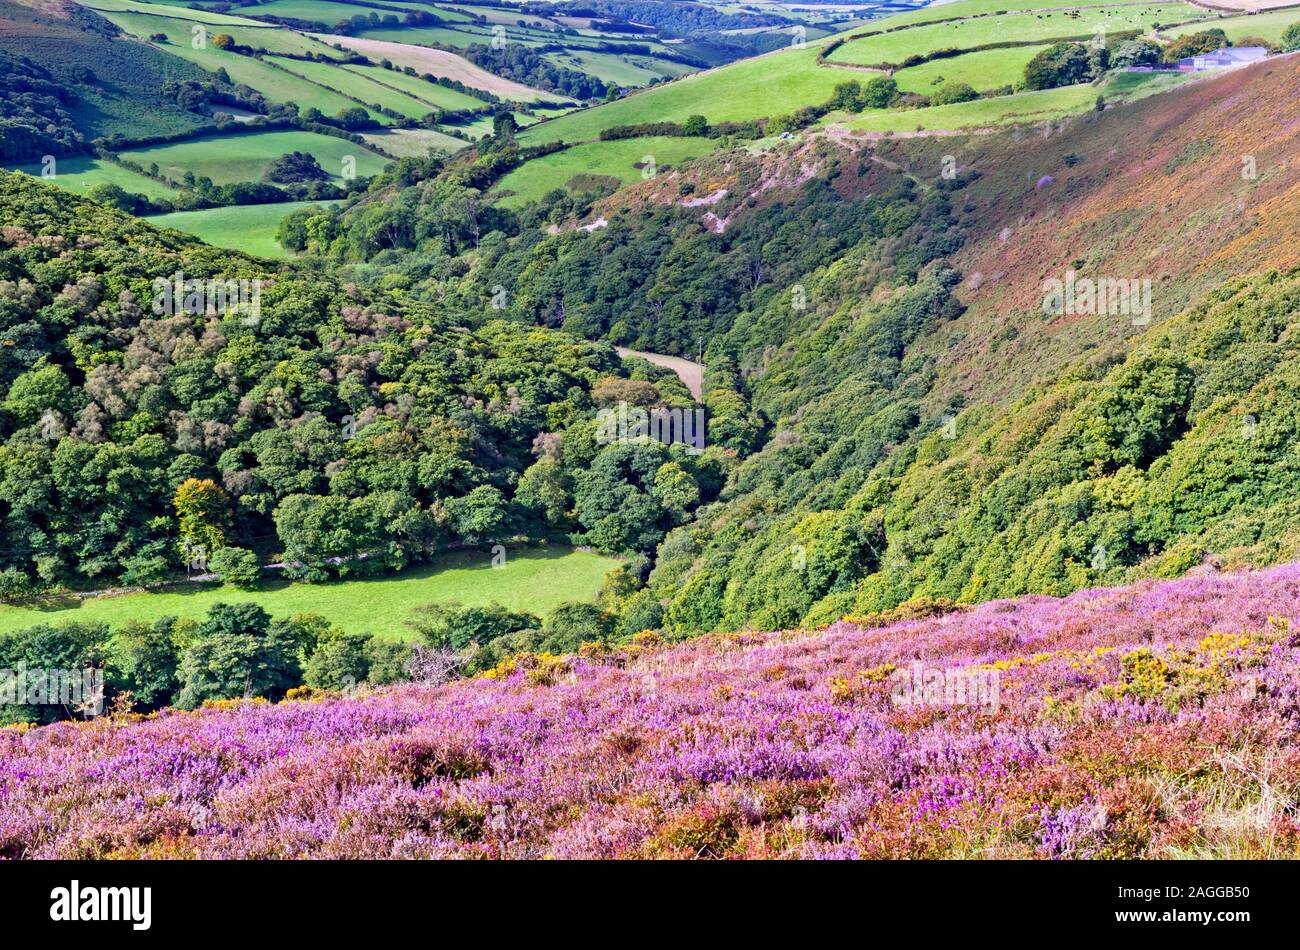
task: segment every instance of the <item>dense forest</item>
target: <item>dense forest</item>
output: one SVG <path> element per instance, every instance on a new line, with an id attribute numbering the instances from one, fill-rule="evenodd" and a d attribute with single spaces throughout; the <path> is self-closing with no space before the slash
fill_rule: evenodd
<path id="1" fill-rule="evenodd" d="M 549 496 L 560 442 L 571 466 L 587 469 L 595 455 L 594 402 L 623 371 L 610 346 L 499 319 L 485 302 L 474 315 L 441 312 L 396 290 L 372 297 L 316 268 L 276 268 L 164 232 L 95 203 L 62 195 L 22 176 L 5 174 L 0 259 L 5 348 L 0 359 L 4 444 L 0 452 L 0 492 L 4 521 L 4 583 L 11 594 L 32 586 L 149 583 L 166 577 L 183 563 L 186 546 L 272 551 L 286 558 L 288 574 L 310 580 L 394 569 L 451 546 L 550 536 L 569 528 L 618 532 L 594 514 L 572 526 Z M 717 453 L 688 457 L 680 448 L 632 447 L 625 465 L 643 476 L 647 504 L 634 516 L 642 531 L 670 528 L 722 480 Z M 260 282 L 257 313 L 159 310 L 159 291 L 178 276 L 197 285 L 210 278 Z M 657 483 L 695 485 L 687 500 L 659 501 Z M 643 365 L 643 385 L 659 396 L 650 377 L 664 375 Z M 676 378 L 661 385 L 684 398 Z M 607 487 L 591 473 L 593 497 Z"/>
<path id="2" fill-rule="evenodd" d="M 1300 274 L 1271 272 L 1236 280 L 1131 343 L 1040 366 L 1010 397 L 968 401 L 940 374 L 931 343 L 964 312 L 957 266 L 982 186 L 978 175 L 925 178 L 822 141 L 781 162 L 724 143 L 715 155 L 611 198 L 603 188 L 559 190 L 516 212 L 494 206 L 488 193 L 501 174 L 524 159 L 510 122 L 500 122 L 493 137 L 452 160 L 402 159 L 343 207 L 305 209 L 284 220 L 281 239 L 301 256 L 278 266 L 212 249 L 14 175 L 3 179 L 0 470 L 4 595 L 160 581 L 203 552 L 209 567 L 233 582 L 274 558 L 290 578 L 311 582 L 395 570 L 453 548 L 562 539 L 626 558 L 589 614 L 556 640 L 552 621 L 500 611 L 429 620 L 427 642 L 456 649 L 478 643 L 483 664 L 519 649 L 621 639 L 652 629 L 673 637 L 753 625 L 775 629 L 861 615 L 1180 574 L 1200 564 L 1280 560 L 1297 542 L 1296 418 L 1268 407 L 1288 404 L 1297 381 L 1296 342 L 1286 323 L 1300 293 Z M 691 397 L 673 374 L 615 354 L 611 343 L 704 360 L 707 448 L 602 438 L 598 412 L 621 405 L 691 407 Z M 159 308 L 155 297 L 182 270 L 185 278 L 258 281 L 258 314 Z M 724 175 L 733 195 L 709 190 Z M 575 226 L 599 213 L 601 227 Z"/>
<path id="3" fill-rule="evenodd" d="M 597 198 L 557 193 L 501 223 L 498 232 L 456 240 L 419 222 L 447 221 L 452 208 L 464 208 L 445 174 L 414 189 L 378 191 L 349 212 L 318 217 L 316 251 L 380 285 L 400 286 L 462 311 L 504 287 L 502 317 L 643 349 L 705 357 L 709 442 L 734 464 L 717 500 L 673 529 L 580 536 L 607 550 L 642 555 L 654 564 L 644 589 L 629 594 L 621 608 L 674 635 L 749 625 L 776 628 L 886 610 L 917 598 L 961 602 L 1038 592 L 1061 594 L 1088 585 L 1183 572 L 1207 560 L 1271 560 L 1285 555 L 1297 538 L 1295 419 L 1265 410 L 1296 382 L 1295 341 L 1283 316 L 1294 308 L 1297 274 L 1267 274 L 1234 282 L 1131 347 L 1043 369 L 1036 384 L 1006 403 L 934 406 L 937 367 L 913 345 L 963 312 L 955 290 L 964 277 L 947 261 L 963 244 L 963 190 L 979 187 L 971 176 L 923 182 L 829 149 L 818 175 L 729 216 L 724 233 L 704 224 L 689 200 L 725 163 L 742 193 L 761 183 L 766 167 L 733 151 L 698 164 L 671 201 L 601 203 L 605 226 L 592 230 L 554 225 L 585 216 Z M 378 257 L 358 237 L 379 230 L 398 236 Z M 567 487 L 555 509 L 585 510 Z"/>

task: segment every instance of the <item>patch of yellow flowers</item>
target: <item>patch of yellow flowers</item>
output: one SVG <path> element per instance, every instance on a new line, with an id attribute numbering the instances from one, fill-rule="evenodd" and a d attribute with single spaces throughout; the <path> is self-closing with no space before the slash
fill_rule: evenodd
<path id="1" fill-rule="evenodd" d="M 833 702 L 850 702 L 870 691 L 872 687 L 887 680 L 898 668 L 893 664 L 885 663 L 869 669 L 859 671 L 851 677 L 835 677 L 830 680 L 830 688 Z"/>

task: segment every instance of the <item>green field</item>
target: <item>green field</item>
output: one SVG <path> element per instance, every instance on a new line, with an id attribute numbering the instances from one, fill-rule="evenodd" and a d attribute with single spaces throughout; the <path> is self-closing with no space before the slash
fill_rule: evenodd
<path id="1" fill-rule="evenodd" d="M 966 49 L 995 42 L 1053 40 L 1068 37 L 1088 37 L 1101 31 L 1112 33 L 1135 29 L 1148 29 L 1153 23 L 1177 22 L 1206 14 L 1185 3 L 1137 6 L 1118 5 L 1108 8 L 1085 8 L 1075 11 L 1011 13 L 948 23 L 937 23 L 889 33 L 878 33 L 845 42 L 828 57 L 828 62 L 852 65 L 872 65 L 901 62 L 909 56 L 951 48 Z"/>
<path id="2" fill-rule="evenodd" d="M 592 600 L 605 573 L 618 564 L 617 560 L 584 552 L 555 548 L 511 552 L 502 568 L 492 568 L 486 554 L 462 552 L 445 556 L 430 566 L 411 569 L 392 576 L 315 585 L 271 581 L 263 591 L 246 592 L 216 584 L 191 585 L 183 589 L 90 599 L 60 610 L 0 605 L 0 633 L 40 623 L 104 622 L 114 627 L 131 620 L 149 621 L 166 616 L 201 618 L 213 604 L 254 601 L 275 617 L 304 612 L 320 614 L 347 631 L 367 631 L 384 638 L 403 639 L 409 636 L 403 623 L 417 607 L 428 603 L 455 601 L 475 607 L 497 602 L 511 609 L 529 611 L 543 617 L 563 602 Z"/>
<path id="3" fill-rule="evenodd" d="M 358 100 L 368 106 L 378 106 L 393 110 L 408 118 L 419 119 L 435 109 L 431 104 L 414 98 L 402 92 L 383 86 L 364 75 L 341 68 L 337 64 L 312 62 L 276 57 L 269 58 L 280 67 L 304 78 Z"/>
<path id="4" fill-rule="evenodd" d="M 559 66 L 579 71 L 596 77 L 607 83 L 623 87 L 643 85 L 660 76 L 676 77 L 691 72 L 692 68 L 683 64 L 644 56 L 627 56 L 604 52 L 595 52 L 584 50 L 573 50 L 565 52 L 550 52 L 543 54 L 543 58 Z"/>
<path id="5" fill-rule="evenodd" d="M 383 84 L 399 89 L 420 101 L 442 109 L 451 110 L 473 109 L 483 107 L 487 103 L 475 97 L 397 70 L 391 70 L 376 66 L 350 64 L 341 68 Z"/>
<path id="6" fill-rule="evenodd" d="M 928 95 L 947 82 L 960 82 L 968 84 L 980 92 L 1020 83 L 1023 79 L 1025 66 L 1044 46 L 1029 46 L 971 52 L 958 57 L 935 60 L 895 72 L 894 77 L 901 91 Z"/>
<path id="7" fill-rule="evenodd" d="M 133 13 L 107 13 L 106 17 L 126 31 L 136 36 L 148 37 L 157 33 L 167 34 L 168 42 L 155 44 L 162 50 L 212 72 L 224 68 L 233 82 L 246 84 L 277 103 L 294 102 L 302 109 L 315 108 L 330 116 L 359 105 L 356 101 L 292 73 L 252 57 L 221 50 L 212 45 L 213 34 L 203 49 L 192 48 L 190 31 L 194 24 L 190 21 Z M 230 33 L 239 43 L 276 52 L 336 55 L 337 51 L 311 38 L 286 29 L 270 29 L 221 26 L 220 31 Z M 391 121 L 373 109 L 366 109 L 370 115 L 380 121 Z M 295 61 L 294 66 L 305 65 Z"/>
<path id="8" fill-rule="evenodd" d="M 181 18 L 204 23 L 221 25 L 250 24 L 255 22 L 244 17 L 224 14 L 178 5 L 171 5 L 164 3 L 140 2 L 140 0 L 86 0 L 81 5 L 100 12 L 108 11 L 117 12 L 140 12 Z"/>
<path id="9" fill-rule="evenodd" d="M 900 132 L 981 128 L 1007 124 L 1043 122 L 1086 111 L 1093 106 L 1099 93 L 1110 102 L 1135 99 L 1162 91 L 1186 81 L 1187 74 L 1123 73 L 1115 76 L 1102 87 L 1083 84 L 915 110 L 868 110 L 858 115 L 831 113 L 823 122 L 841 125 L 851 130 L 877 132 Z"/>
<path id="10" fill-rule="evenodd" d="M 354 158 L 357 177 L 369 177 L 382 171 L 388 160 L 347 140 L 317 133 L 294 130 L 275 130 L 192 140 L 123 152 L 121 156 L 147 167 L 155 161 L 165 176 L 178 180 L 188 171 L 199 177 L 206 176 L 216 184 L 261 180 L 273 159 L 294 151 L 307 152 L 315 156 L 324 170 L 341 180 L 344 158 Z"/>
<path id="11" fill-rule="evenodd" d="M 1231 17 L 1210 20 L 1205 23 L 1189 25 L 1161 32 L 1162 37 L 1176 37 L 1210 28 L 1219 28 L 1235 43 L 1246 37 L 1259 37 L 1273 43 L 1279 43 L 1287 27 L 1300 22 L 1300 9 L 1285 9 L 1245 16 Z"/>
<path id="12" fill-rule="evenodd" d="M 230 206 L 192 211 L 177 212 L 146 218 L 155 226 L 172 228 L 198 237 L 209 244 L 267 258 L 281 258 L 289 256 L 289 252 L 276 241 L 275 236 L 280 221 L 287 215 L 298 208 L 326 204 L 330 202 L 288 202 L 273 204 Z"/>
<path id="13" fill-rule="evenodd" d="M 358 15 L 368 17 L 373 13 L 382 17 L 393 14 L 393 11 L 327 0 L 271 0 L 271 2 L 261 3 L 254 7 L 247 8 L 250 13 L 259 16 L 271 16 L 323 23 L 332 26 L 338 22 Z"/>
<path id="14" fill-rule="evenodd" d="M 579 145 L 532 160 L 504 177 L 497 187 L 501 192 L 513 192 L 498 203 L 503 207 L 512 208 L 521 206 L 563 186 L 576 175 L 589 174 L 614 177 L 625 183 L 641 179 L 642 170 L 634 166 L 648 158 L 658 166 L 675 165 L 685 160 L 709 153 L 717 144 L 717 140 L 700 137 L 668 137 L 661 136 L 596 142 Z"/>
<path id="15" fill-rule="evenodd" d="M 196 51 L 183 47 L 179 48 L 167 47 L 168 51 L 187 59 L 211 71 L 224 67 L 234 82 L 249 85 L 273 101 L 281 103 L 294 102 L 302 109 L 315 108 L 325 115 L 334 116 L 345 110 L 358 107 L 357 102 L 300 77 L 255 59 L 211 49 Z M 380 113 L 367 109 L 371 116 L 380 121 L 389 121 Z"/>
<path id="16" fill-rule="evenodd" d="M 865 32 L 962 17 L 978 16 L 1006 11 L 1033 11 L 1065 7 L 1092 5 L 1081 1 L 1074 3 L 1062 3 L 1057 0 L 957 0 L 951 3 L 944 3 L 891 15 L 884 19 L 873 22 Z M 1163 6 L 1170 12 L 1160 21 L 1171 23 L 1190 18 L 1179 12 L 1189 9 L 1188 5 L 1180 2 L 1171 2 Z M 1197 10 L 1193 15 L 1206 15 L 1207 11 L 1191 8 Z"/>
<path id="17" fill-rule="evenodd" d="M 287 53 L 337 56 L 337 51 L 304 35 L 285 28 L 273 27 L 244 20 L 235 25 L 213 24 L 196 11 L 176 9 L 175 15 L 164 16 L 141 12 L 104 12 L 104 16 L 127 32 L 143 39 L 164 33 L 167 37 L 166 43 L 157 43 L 163 50 L 176 55 L 206 52 L 225 57 L 238 57 L 233 53 L 223 53 L 212 44 L 216 36 L 223 33 L 231 36 L 237 44 L 274 53 Z M 208 27 L 205 38 L 206 50 L 194 50 L 192 29 L 200 22 Z"/>
<path id="18" fill-rule="evenodd" d="M 836 85 L 851 77 L 842 70 L 819 66 L 815 60 L 820 46 L 810 43 L 805 49 L 790 48 L 741 61 L 722 68 L 689 75 L 670 83 L 632 94 L 613 103 L 553 119 L 521 133 L 520 140 L 530 145 L 563 140 L 573 143 L 595 139 L 601 130 L 619 125 L 666 121 L 682 121 L 693 114 L 701 114 L 712 122 L 745 120 L 792 112 L 804 104 L 824 102 L 830 98 Z"/>
<path id="19" fill-rule="evenodd" d="M 493 36 L 489 28 L 463 27 L 436 27 L 388 28 L 380 27 L 362 31 L 358 35 L 363 38 L 418 45 L 438 45 L 456 48 L 462 48 L 477 44 L 489 44 Z M 520 39 L 510 36 L 512 40 L 530 45 L 536 45 L 535 41 L 531 42 L 526 38 Z"/>
<path id="20" fill-rule="evenodd" d="M 480 115 L 467 122 L 455 123 L 454 127 L 459 131 L 469 135 L 472 139 L 478 139 L 491 134 L 494 126 L 494 118 L 490 115 Z M 517 112 L 512 112 L 519 128 L 525 128 L 533 125 L 541 121 L 538 117 Z"/>
<path id="21" fill-rule="evenodd" d="M 55 167 L 56 177 L 44 180 L 69 192 L 84 194 L 97 184 L 116 184 L 131 194 L 141 194 L 151 198 L 162 198 L 175 196 L 175 190 L 150 178 L 114 164 L 91 157 L 58 157 Z M 9 170 L 23 171 L 35 177 L 41 177 L 42 166 L 38 163 L 9 166 Z"/>

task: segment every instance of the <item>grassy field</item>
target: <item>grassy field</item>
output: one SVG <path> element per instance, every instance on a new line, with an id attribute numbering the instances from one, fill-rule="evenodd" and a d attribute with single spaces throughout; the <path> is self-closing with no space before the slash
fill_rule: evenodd
<path id="1" fill-rule="evenodd" d="M 485 103 L 475 97 L 399 71 L 386 69 L 380 66 L 350 65 L 342 68 L 375 81 L 401 90 L 417 100 L 442 109 L 454 110 L 481 108 Z"/>
<path id="2" fill-rule="evenodd" d="M 889 33 L 878 33 L 845 42 L 828 57 L 828 62 L 852 65 L 870 65 L 901 62 L 909 56 L 950 48 L 965 49 L 985 44 L 1010 40 L 1024 41 L 1051 40 L 1066 37 L 1086 37 L 1101 31 L 1112 33 L 1134 29 L 1147 29 L 1154 23 L 1170 23 L 1205 15 L 1203 11 L 1182 2 L 1139 6 L 1117 5 L 1113 7 L 1037 13 L 1011 13 L 948 23 L 937 23 Z"/>
<path id="3" fill-rule="evenodd" d="M 58 158 L 55 166 L 56 176 L 45 181 L 76 194 L 83 194 L 96 185 L 105 183 L 118 185 L 128 192 L 155 198 L 171 197 L 176 194 L 175 190 L 152 179 L 114 164 L 91 157 L 78 156 Z M 22 171 L 39 178 L 43 167 L 37 163 L 12 166 L 7 169 Z"/>
<path id="4" fill-rule="evenodd" d="M 408 118 L 419 119 L 434 110 L 434 106 L 397 90 L 381 85 L 365 75 L 344 69 L 335 64 L 303 61 L 276 57 L 271 57 L 272 61 L 292 73 L 370 105 L 379 106 L 393 110 Z"/>
<path id="5" fill-rule="evenodd" d="M 388 131 L 362 134 L 365 140 L 400 158 L 425 156 L 431 147 L 444 150 L 449 154 L 469 146 L 468 142 L 432 129 L 394 129 Z"/>
<path id="6" fill-rule="evenodd" d="M 288 203 L 233 206 L 171 213 L 147 218 L 155 226 L 172 228 L 193 235 L 214 246 L 232 249 L 267 258 L 282 258 L 290 255 L 276 240 L 275 236 L 279 223 L 286 215 L 299 208 L 330 202 L 286 202 Z"/>
<path id="7" fill-rule="evenodd" d="M 143 12 L 165 16 L 178 17 L 204 23 L 222 25 L 250 24 L 254 22 L 244 17 L 213 12 L 208 10 L 190 8 L 185 6 L 163 3 L 141 2 L 137 0 L 86 0 L 80 4 L 100 12 Z"/>
<path id="8" fill-rule="evenodd" d="M 558 141 L 577 142 L 594 140 L 601 130 L 619 125 L 663 121 L 682 121 L 694 113 L 704 115 L 710 122 L 739 121 L 790 112 L 805 104 L 824 102 L 831 97 L 835 85 L 853 77 L 842 70 L 819 66 L 815 61 L 819 47 L 811 43 L 804 49 L 791 48 L 738 62 L 722 68 L 689 75 L 671 83 L 631 95 L 610 104 L 560 117 L 527 130 L 519 137 L 527 145 Z"/>
<path id="9" fill-rule="evenodd" d="M 491 115 L 480 115 L 467 122 L 456 123 L 455 128 L 475 139 L 481 138 L 492 133 L 494 120 Z M 528 115 L 516 111 L 512 113 L 519 128 L 525 128 L 535 124 L 540 120 L 536 116 Z"/>
<path id="10" fill-rule="evenodd" d="M 827 101 L 838 83 L 871 75 L 817 64 L 816 57 L 827 41 L 813 41 L 804 48 L 785 49 L 693 75 L 624 98 L 616 102 L 542 123 L 520 134 L 524 144 L 591 141 L 605 128 L 656 121 L 681 121 L 692 114 L 701 114 L 712 122 L 740 121 L 791 113 L 801 106 Z M 1051 12 L 1052 0 L 960 0 L 887 18 L 854 33 L 871 37 L 844 43 L 829 56 L 832 63 L 863 64 L 900 61 L 913 53 L 971 46 L 1011 39 L 1030 40 L 1143 28 L 1208 14 L 1181 1 Z M 852 127 L 886 131 L 945 128 L 951 119 L 954 128 L 1013 120 L 1021 114 L 1028 119 L 1055 117 L 1088 105 L 1096 97 L 1077 90 L 1054 90 L 1051 95 L 1028 101 L 977 102 L 918 112 L 867 113 L 848 122 Z M 962 63 L 965 56 L 900 71 L 897 78 L 904 89 L 931 93 L 936 78 L 959 79 L 984 90 L 1016 81 L 1033 52 L 1031 48 L 993 51 Z M 985 14 L 1014 10 L 1042 11 L 984 16 L 954 23 L 936 23 L 890 33 L 881 31 L 904 23 L 925 24 L 940 18 Z"/>
<path id="11" fill-rule="evenodd" d="M 392 14 L 392 11 L 328 0 L 272 0 L 247 9 L 256 16 L 269 16 L 317 22 L 332 26 L 342 20 L 358 15 L 368 17 L 372 12 L 382 17 Z"/>
<path id="12" fill-rule="evenodd" d="M 1006 11 L 1033 11 L 1073 6 L 1085 6 L 1090 5 L 1083 0 L 1073 3 L 1063 3 L 1058 0 L 956 0 L 956 2 L 940 4 L 896 14 L 872 23 L 865 32 L 891 28 L 903 25 L 913 25 L 960 17 L 978 16 Z M 1189 17 L 1173 14 L 1174 10 L 1185 10 L 1188 5 L 1180 2 L 1172 2 L 1164 6 L 1171 11 L 1161 22 L 1173 23 Z M 1197 10 L 1203 15 L 1209 11 Z"/>
<path id="13" fill-rule="evenodd" d="M 1186 81 L 1187 75 L 1126 73 L 1117 75 L 1102 87 L 1084 84 L 915 110 L 868 110 L 855 116 L 835 112 L 825 118 L 824 123 L 834 123 L 852 130 L 874 132 L 901 132 L 979 128 L 1015 123 L 1031 123 L 1052 120 L 1084 111 L 1093 106 L 1099 93 L 1104 95 L 1108 102 L 1136 99 L 1165 90 Z"/>
<path id="14" fill-rule="evenodd" d="M 162 48 L 211 72 L 223 67 L 235 83 L 243 83 L 257 90 L 272 101 L 281 103 L 294 102 L 302 109 L 315 108 L 326 115 L 335 116 L 344 110 L 357 107 L 359 103 L 300 77 L 253 58 L 209 48 L 202 50 L 191 50 L 187 44 L 180 46 L 169 45 Z M 380 113 L 367 109 L 369 115 L 380 121 L 390 121 Z"/>
<path id="15" fill-rule="evenodd" d="M 660 76 L 676 77 L 691 72 L 692 68 L 683 64 L 644 56 L 627 56 L 610 53 L 581 50 L 572 50 L 565 52 L 550 52 L 543 54 L 543 58 L 559 66 L 580 71 L 598 78 L 607 83 L 623 87 L 643 85 Z"/>
<path id="16" fill-rule="evenodd" d="M 232 53 L 223 53 L 211 43 L 219 33 L 230 35 L 237 44 L 274 53 L 282 53 L 338 55 L 336 51 L 304 35 L 291 30 L 243 20 L 235 24 L 212 23 L 199 12 L 176 8 L 173 15 L 156 15 L 146 12 L 103 12 L 104 16 L 130 34 L 143 38 L 165 33 L 166 43 L 155 43 L 167 52 L 177 55 L 206 52 L 225 57 L 248 58 Z M 198 22 L 207 26 L 207 50 L 194 50 L 192 29 Z M 135 4 L 137 8 L 145 9 L 144 4 Z"/>
<path id="17" fill-rule="evenodd" d="M 155 162 L 166 177 L 180 179 L 186 171 L 209 178 L 216 184 L 260 180 L 273 160 L 292 151 L 307 152 L 315 156 L 324 170 L 336 178 L 341 178 L 344 158 L 351 156 L 356 160 L 356 176 L 368 177 L 382 171 L 388 160 L 345 139 L 297 130 L 276 130 L 194 140 L 123 152 L 121 156 L 147 166 Z"/>
<path id="18" fill-rule="evenodd" d="M 1286 28 L 1291 25 L 1300 22 L 1300 9 L 1288 9 L 1261 13 L 1253 15 L 1214 19 L 1203 24 L 1191 25 L 1160 32 L 1163 37 L 1177 37 L 1209 28 L 1222 29 L 1229 39 L 1235 43 L 1246 37 L 1259 37 L 1274 43 L 1279 43 Z"/>
<path id="19" fill-rule="evenodd" d="M 958 57 L 935 60 L 898 71 L 893 75 L 901 91 L 930 95 L 946 82 L 964 82 L 981 92 L 1018 83 L 1023 79 L 1025 66 L 1045 45 L 988 50 L 968 53 Z"/>
<path id="20" fill-rule="evenodd" d="M 165 616 L 201 618 L 214 603 L 257 602 L 275 617 L 302 612 L 318 613 L 348 631 L 365 631 L 391 639 L 409 638 L 403 623 L 417 607 L 428 603 L 454 601 L 476 607 L 496 602 L 513 609 L 528 611 L 543 617 L 563 602 L 592 600 L 605 573 L 619 563 L 613 559 L 579 551 L 551 548 L 509 553 L 504 567 L 492 568 L 486 554 L 465 552 L 447 555 L 431 565 L 384 577 L 315 585 L 274 582 L 254 593 L 214 584 L 192 585 L 181 590 L 143 593 L 86 600 L 62 610 L 0 605 L 0 633 L 36 624 L 72 621 L 105 622 L 114 627 L 130 620 L 150 621 Z"/>
<path id="21" fill-rule="evenodd" d="M 390 42 L 423 45 L 433 44 L 461 48 L 476 44 L 489 44 L 493 36 L 491 28 L 466 27 L 435 27 L 386 28 L 382 27 L 363 31 L 359 35 L 363 38 Z M 540 41 L 526 35 L 516 35 L 507 30 L 507 40 L 528 45 L 540 45 Z"/>
<path id="22" fill-rule="evenodd" d="M 507 208 L 519 207 L 563 186 L 576 175 L 589 174 L 614 177 L 625 183 L 640 179 L 643 171 L 634 166 L 649 157 L 658 166 L 674 165 L 691 158 L 708 153 L 716 146 L 717 140 L 700 137 L 665 137 L 661 136 L 588 143 L 540 157 L 507 174 L 498 185 L 500 192 L 513 192 L 498 203 Z"/>

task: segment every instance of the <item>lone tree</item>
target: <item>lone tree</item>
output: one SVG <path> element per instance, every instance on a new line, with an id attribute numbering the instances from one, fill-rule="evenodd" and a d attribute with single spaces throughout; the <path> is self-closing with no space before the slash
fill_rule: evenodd
<path id="1" fill-rule="evenodd" d="M 229 498 L 224 490 L 211 480 L 189 478 L 177 488 L 173 501 L 179 522 L 180 551 L 187 561 L 200 557 L 204 558 L 227 545 L 227 534 L 230 524 Z"/>
<path id="2" fill-rule="evenodd" d="M 289 184 L 328 180 L 330 176 L 321 166 L 316 158 L 309 153 L 295 151 L 276 158 L 268 168 L 264 176 L 267 181 L 282 184 Z"/>

